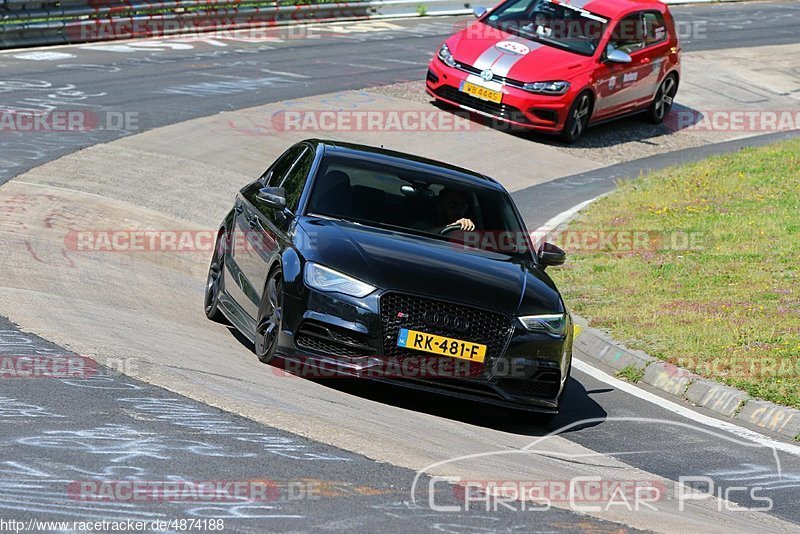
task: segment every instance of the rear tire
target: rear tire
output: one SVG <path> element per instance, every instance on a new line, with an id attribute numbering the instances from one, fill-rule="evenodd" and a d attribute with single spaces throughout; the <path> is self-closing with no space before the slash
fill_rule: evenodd
<path id="1" fill-rule="evenodd" d="M 647 111 L 645 115 L 647 121 L 653 124 L 661 124 L 672 107 L 675 95 L 677 92 L 678 84 L 677 77 L 673 74 L 669 74 L 662 82 L 657 91 L 654 99 Z"/>
<path id="2" fill-rule="evenodd" d="M 223 227 L 218 232 L 211 261 L 207 278 L 204 300 L 204 308 L 207 318 L 216 322 L 227 324 L 227 320 L 219 309 L 219 297 L 224 285 L 224 261 L 227 239 L 226 231 Z"/>
<path id="3" fill-rule="evenodd" d="M 592 106 L 592 95 L 588 92 L 583 92 L 578 95 L 571 106 L 568 113 L 564 128 L 561 134 L 561 140 L 567 144 L 571 144 L 575 143 L 587 128 L 591 116 Z"/>

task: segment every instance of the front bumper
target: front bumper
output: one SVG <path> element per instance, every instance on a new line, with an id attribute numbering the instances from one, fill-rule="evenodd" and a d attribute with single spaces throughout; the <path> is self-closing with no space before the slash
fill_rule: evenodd
<path id="1" fill-rule="evenodd" d="M 571 323 L 565 339 L 526 331 L 511 318 L 495 312 L 437 300 L 428 297 L 387 292 L 373 294 L 362 299 L 305 289 L 298 298 L 284 296 L 284 326 L 279 341 L 278 353 L 287 372 L 310 378 L 337 377 L 358 377 L 495 405 L 553 413 L 557 411 L 559 398 L 568 374 L 572 346 Z M 397 327 L 419 329 L 431 333 L 488 344 L 486 360 L 482 364 L 395 347 Z M 471 330 L 458 333 L 414 321 L 424 305 L 458 311 L 470 317 Z M 410 312 L 398 319 L 397 305 Z"/>
<path id="2" fill-rule="evenodd" d="M 499 123 L 495 126 L 505 126 L 513 129 L 534 130 L 552 133 L 559 133 L 563 130 L 569 109 L 574 97 L 571 90 L 563 95 L 544 95 L 536 94 L 499 82 L 495 83 L 492 88 L 503 93 L 501 103 L 495 103 L 472 96 L 459 90 L 462 83 L 467 81 L 479 85 L 484 84 L 479 76 L 454 67 L 449 67 L 435 57 L 430 62 L 426 80 L 426 92 L 437 100 L 459 108 L 491 118 Z"/>

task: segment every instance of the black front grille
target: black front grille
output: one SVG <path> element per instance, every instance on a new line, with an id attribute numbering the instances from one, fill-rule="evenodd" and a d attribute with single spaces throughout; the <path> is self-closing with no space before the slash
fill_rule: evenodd
<path id="1" fill-rule="evenodd" d="M 428 81 L 435 84 L 439 82 L 439 78 L 430 70 L 428 70 L 427 73 L 426 77 L 427 81 Z"/>
<path id="2" fill-rule="evenodd" d="M 299 329 L 296 338 L 297 347 L 313 350 L 334 357 L 357 357 L 375 355 L 376 351 L 367 344 L 366 336 L 340 328 L 311 321 L 305 321 Z"/>
<path id="3" fill-rule="evenodd" d="M 435 90 L 435 94 L 450 101 L 487 114 L 509 120 L 522 123 L 530 123 L 530 120 L 516 107 L 501 103 L 497 103 L 480 99 L 458 90 L 454 87 L 445 85 Z"/>
<path id="4" fill-rule="evenodd" d="M 512 331 L 511 319 L 504 315 L 468 306 L 397 293 L 388 293 L 381 297 L 380 304 L 384 355 L 389 356 L 419 356 L 423 353 L 397 346 L 397 340 L 400 328 L 405 328 L 487 345 L 486 363 L 501 356 L 505 348 Z M 467 322 L 468 326 L 460 331 L 445 327 L 433 326 L 425 319 L 434 314 L 455 317 Z"/>

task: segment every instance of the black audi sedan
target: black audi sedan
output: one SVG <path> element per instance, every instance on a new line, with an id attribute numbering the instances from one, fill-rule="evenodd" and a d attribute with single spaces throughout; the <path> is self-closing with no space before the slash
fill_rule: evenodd
<path id="1" fill-rule="evenodd" d="M 262 362 L 281 361 L 286 369 L 311 376 L 349 376 L 367 378 L 506 407 L 512 414 L 556 415 L 571 368 L 573 323 L 559 292 L 544 268 L 564 263 L 564 251 L 546 242 L 537 251 L 508 192 L 495 179 L 454 166 L 381 148 L 312 139 L 291 146 L 258 179 L 242 188 L 219 230 L 206 285 L 205 312 L 210 319 L 229 322 L 254 343 L 257 356 Z"/>

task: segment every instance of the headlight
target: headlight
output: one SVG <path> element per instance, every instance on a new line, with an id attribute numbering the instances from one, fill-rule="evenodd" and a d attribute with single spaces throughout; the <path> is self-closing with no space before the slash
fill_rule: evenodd
<path id="1" fill-rule="evenodd" d="M 551 81 L 547 82 L 536 82 L 524 84 L 523 89 L 530 92 L 535 93 L 554 95 L 561 95 L 566 93 L 570 86 L 569 82 L 563 81 Z"/>
<path id="2" fill-rule="evenodd" d="M 337 292 L 357 297 L 363 297 L 375 291 L 375 287 L 329 268 L 308 261 L 305 266 L 304 277 L 305 283 L 311 288 L 326 292 Z"/>
<path id="3" fill-rule="evenodd" d="M 437 54 L 438 58 L 450 67 L 454 67 L 456 64 L 455 60 L 447 45 L 443 44 L 439 50 Z"/>
<path id="4" fill-rule="evenodd" d="M 565 337 L 567 326 L 567 319 L 566 314 L 548 314 L 546 315 L 540 315 L 524 316 L 518 317 L 520 322 L 528 331 L 545 333 L 555 337 Z"/>

